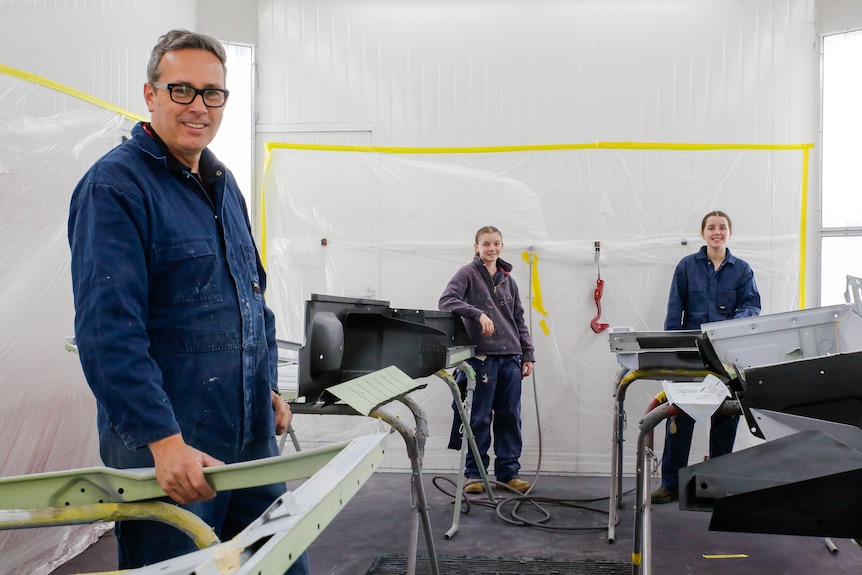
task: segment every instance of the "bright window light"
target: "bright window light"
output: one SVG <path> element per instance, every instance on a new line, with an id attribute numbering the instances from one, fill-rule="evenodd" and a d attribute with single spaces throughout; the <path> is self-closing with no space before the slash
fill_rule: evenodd
<path id="1" fill-rule="evenodd" d="M 847 275 L 862 277 L 862 167 L 862 110 L 862 76 L 858 73 L 862 59 L 862 30 L 823 37 L 823 58 L 822 115 L 823 119 L 822 148 L 821 282 L 820 305 L 831 305 L 843 302 Z"/>
<path id="2" fill-rule="evenodd" d="M 244 45 L 224 44 L 227 54 L 227 88 L 230 92 L 222 123 L 217 136 L 209 146 L 216 155 L 233 173 L 245 197 L 247 206 L 251 215 L 250 201 L 253 196 L 252 183 L 252 151 L 254 127 L 253 118 L 253 47 Z"/>

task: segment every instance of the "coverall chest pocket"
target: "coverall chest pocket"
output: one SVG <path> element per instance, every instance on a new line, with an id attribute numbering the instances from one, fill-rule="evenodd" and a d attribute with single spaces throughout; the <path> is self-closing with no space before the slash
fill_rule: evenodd
<path id="1" fill-rule="evenodd" d="M 222 301 L 218 279 L 218 266 L 216 249 L 212 240 L 208 238 L 190 238 L 192 239 L 170 242 L 156 245 L 154 250 L 155 256 L 155 270 L 154 279 L 159 289 L 150 291 L 153 297 L 152 305 L 161 308 L 188 307 L 218 303 Z"/>

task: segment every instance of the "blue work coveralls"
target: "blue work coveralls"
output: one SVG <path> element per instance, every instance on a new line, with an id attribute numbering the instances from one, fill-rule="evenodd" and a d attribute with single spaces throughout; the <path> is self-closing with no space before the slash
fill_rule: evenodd
<path id="1" fill-rule="evenodd" d="M 706 246 L 702 246 L 700 250 L 683 258 L 676 267 L 670 290 L 664 330 L 700 330 L 701 324 L 737 318 L 759 316 L 761 309 L 761 300 L 752 269 L 748 263 L 736 257 L 727 249 L 724 261 L 716 271 L 706 252 Z M 665 441 L 661 464 L 662 468 L 662 487 L 678 490 L 679 470 L 688 464 L 695 423 L 691 417 L 684 413 L 667 420 Z M 712 416 L 709 438 L 709 458 L 732 453 L 739 416 L 717 415 Z"/>
<path id="2" fill-rule="evenodd" d="M 75 333 L 84 374 L 97 402 L 101 458 L 106 466 L 118 468 L 150 467 L 155 464 L 147 444 L 181 432 L 186 443 L 227 463 L 277 455 L 271 391 L 277 389 L 277 352 L 273 314 L 265 304 L 266 279 L 250 229 L 245 203 L 232 173 L 207 149 L 202 152 L 199 178 L 172 156 L 146 123 L 134 126 L 131 139 L 111 150 L 88 170 L 73 192 L 68 224 L 75 309 Z M 191 540 L 173 527 L 147 521 L 117 523 L 120 569 L 135 568 L 196 550 Z M 215 499 L 184 506 L 202 517 L 223 541 L 233 537 L 285 491 L 284 483 L 258 488 L 219 493 Z M 289 573 L 307 573 L 307 559 L 303 556 Z"/>

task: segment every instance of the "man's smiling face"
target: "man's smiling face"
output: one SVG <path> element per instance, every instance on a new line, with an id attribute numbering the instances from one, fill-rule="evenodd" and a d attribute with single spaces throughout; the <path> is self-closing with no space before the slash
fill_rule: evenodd
<path id="1" fill-rule="evenodd" d="M 167 89 L 155 88 L 147 82 L 144 87 L 144 94 L 151 117 L 151 124 L 158 135 L 177 158 L 196 172 L 201 153 L 215 137 L 222 120 L 224 107 L 210 108 L 204 105 L 202 96 L 196 96 L 191 104 L 180 104 L 173 102 Z M 225 89 L 225 73 L 222 64 L 216 56 L 209 51 L 198 49 L 181 49 L 165 53 L 159 64 L 160 76 L 158 82 L 166 84 L 184 84 L 198 89 L 209 88 Z"/>

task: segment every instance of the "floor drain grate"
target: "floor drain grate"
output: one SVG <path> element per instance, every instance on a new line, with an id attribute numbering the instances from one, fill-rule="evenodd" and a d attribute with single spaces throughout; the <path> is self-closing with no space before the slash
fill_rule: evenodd
<path id="1" fill-rule="evenodd" d="M 438 563 L 440 575 L 628 575 L 631 571 L 631 564 L 593 560 L 565 561 L 525 558 L 494 558 L 438 557 Z M 375 560 L 365 575 L 405 575 L 407 566 L 407 561 L 405 555 L 381 554 Z M 430 575 L 430 565 L 427 557 L 418 557 L 416 564 L 416 575 Z"/>

